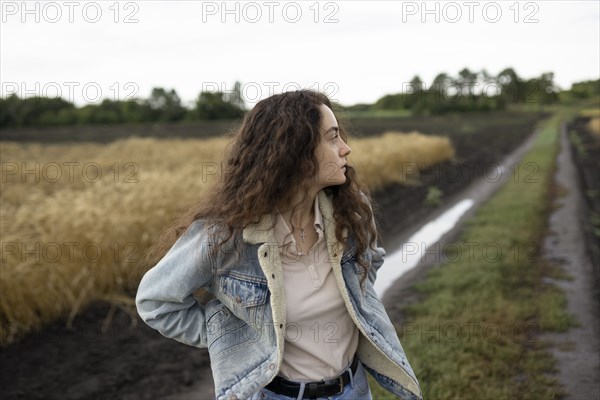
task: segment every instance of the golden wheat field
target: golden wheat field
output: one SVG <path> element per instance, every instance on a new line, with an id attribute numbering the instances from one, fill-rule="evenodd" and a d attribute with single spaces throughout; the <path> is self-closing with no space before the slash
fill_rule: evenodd
<path id="1" fill-rule="evenodd" d="M 92 301 L 106 301 L 131 313 L 135 312 L 133 299 L 125 293 L 133 291 L 145 271 L 138 262 L 152 243 L 177 215 L 201 196 L 218 179 L 227 139 L 219 138 L 204 140 L 184 139 L 127 138 L 107 144 L 32 144 L 5 142 L 1 144 L 2 184 L 0 211 L 2 246 L 0 269 L 0 344 L 11 343 L 28 331 L 42 328 L 45 323 L 65 316 L 69 324 L 80 310 Z M 351 140 L 352 153 L 348 161 L 358 169 L 360 178 L 374 191 L 391 182 L 404 182 L 412 170 L 405 165 L 427 167 L 454 157 L 454 150 L 448 138 L 422 135 L 416 132 L 406 134 L 390 132 L 380 137 Z"/>

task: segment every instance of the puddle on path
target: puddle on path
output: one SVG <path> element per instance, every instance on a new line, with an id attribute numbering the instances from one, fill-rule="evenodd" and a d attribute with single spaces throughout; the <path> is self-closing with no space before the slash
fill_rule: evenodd
<path id="1" fill-rule="evenodd" d="M 403 274 L 407 271 L 413 268 L 420 262 L 421 258 L 427 254 L 427 249 L 439 241 L 442 236 L 454 228 L 466 211 L 468 211 L 475 203 L 473 199 L 469 198 L 460 201 L 437 218 L 429 222 L 423 226 L 406 241 L 402 245 L 400 249 L 393 252 L 385 257 L 383 265 L 379 271 L 375 283 L 374 288 L 379 297 L 382 298 L 385 291 Z"/>

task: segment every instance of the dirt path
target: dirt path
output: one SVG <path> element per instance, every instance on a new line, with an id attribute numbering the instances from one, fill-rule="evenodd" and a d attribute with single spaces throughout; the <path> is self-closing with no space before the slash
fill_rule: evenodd
<path id="1" fill-rule="evenodd" d="M 554 183 L 566 192 L 565 196 L 555 199 L 555 209 L 549 218 L 549 233 L 544 242 L 543 255 L 549 260 L 562 267 L 563 271 L 571 276 L 573 280 L 551 280 L 563 289 L 567 296 L 569 312 L 575 316 L 579 325 L 564 333 L 544 334 L 545 338 L 553 343 L 552 353 L 558 360 L 558 378 L 563 385 L 567 394 L 566 399 L 580 400 L 587 399 L 600 399 L 600 372 L 599 305 L 594 293 L 593 265 L 585 248 L 585 240 L 582 227 L 581 212 L 583 199 L 579 185 L 579 181 L 570 150 L 565 125 L 561 128 L 560 142 L 561 146 L 557 161 L 558 165 Z"/>

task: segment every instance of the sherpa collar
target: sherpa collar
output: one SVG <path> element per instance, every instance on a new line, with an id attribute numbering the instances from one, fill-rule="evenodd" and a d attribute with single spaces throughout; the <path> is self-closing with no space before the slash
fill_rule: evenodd
<path id="1" fill-rule="evenodd" d="M 276 239 L 273 232 L 273 220 L 274 216 L 271 214 L 265 214 L 258 223 L 247 226 L 243 231 L 243 240 L 251 244 L 266 243 L 276 244 Z M 339 249 L 339 243 L 336 238 L 335 233 L 335 226 L 333 214 L 333 203 L 331 197 L 326 194 L 323 189 L 317 193 L 319 206 L 323 219 L 328 249 Z"/>

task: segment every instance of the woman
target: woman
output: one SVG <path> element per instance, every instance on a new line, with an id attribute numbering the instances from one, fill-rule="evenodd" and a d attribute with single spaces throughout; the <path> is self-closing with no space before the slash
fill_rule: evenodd
<path id="1" fill-rule="evenodd" d="M 135 299 L 142 320 L 165 336 L 195 347 L 208 347 L 217 399 L 371 399 L 365 370 L 371 373 L 381 386 L 403 399 L 420 399 L 421 391 L 387 314 L 373 289 L 376 272 L 383 262 L 384 250 L 377 246 L 377 232 L 367 192 L 357 181 L 356 172 L 346 161 L 351 150 L 346 143 L 346 131 L 338 123 L 329 100 L 325 95 L 308 89 L 271 96 L 259 102 L 245 116 L 235 135 L 222 179 L 209 196 L 188 215 L 158 247 L 160 261 L 143 276 Z M 204 302 L 193 294 L 201 287 L 213 297 Z"/>

